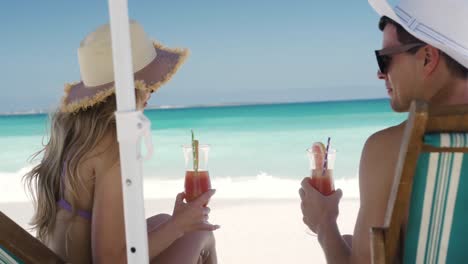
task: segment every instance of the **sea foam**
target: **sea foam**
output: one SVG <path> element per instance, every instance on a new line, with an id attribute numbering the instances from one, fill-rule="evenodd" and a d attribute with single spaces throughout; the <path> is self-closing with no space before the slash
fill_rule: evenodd
<path id="1" fill-rule="evenodd" d="M 286 177 L 276 177 L 264 172 L 259 172 L 258 175 L 239 177 L 214 177 L 211 179 L 212 187 L 217 190 L 215 197 L 219 198 L 238 199 L 247 199 L 251 198 L 260 199 L 299 198 L 298 191 L 300 187 L 301 179 L 289 179 Z M 26 167 L 14 173 L 0 172 L 0 180 L 2 183 L 0 187 L 0 203 L 11 202 L 22 202 L 30 200 L 28 192 L 24 186 L 22 180 L 23 175 L 29 171 L 32 167 Z M 184 178 L 174 179 L 158 179 L 154 176 L 146 175 L 144 179 L 144 199 L 173 198 L 179 193 L 183 191 L 184 182 Z M 359 198 L 358 182 L 357 177 L 346 179 L 341 179 L 335 180 L 335 187 L 343 190 L 344 198 L 354 199 Z"/>

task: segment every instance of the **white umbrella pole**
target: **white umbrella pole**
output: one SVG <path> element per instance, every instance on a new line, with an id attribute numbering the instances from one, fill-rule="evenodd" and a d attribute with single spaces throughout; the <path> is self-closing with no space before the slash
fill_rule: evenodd
<path id="1" fill-rule="evenodd" d="M 150 122 L 141 111 L 135 111 L 135 93 L 133 73 L 131 47 L 127 0 L 108 0 L 109 8 L 113 56 L 113 64 L 115 80 L 117 104 L 116 120 L 117 124 L 117 134 L 119 145 L 124 206 L 127 258 L 128 263 L 149 263 L 147 231 L 146 224 L 144 206 L 142 176 L 142 158 L 140 154 L 140 141 L 143 136 L 149 136 Z"/>

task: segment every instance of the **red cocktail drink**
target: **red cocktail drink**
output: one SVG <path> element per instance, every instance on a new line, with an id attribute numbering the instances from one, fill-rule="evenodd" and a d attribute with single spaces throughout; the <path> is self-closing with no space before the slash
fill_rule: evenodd
<path id="1" fill-rule="evenodd" d="M 208 171 L 200 171 L 196 172 L 192 171 L 186 171 L 185 180 L 185 195 L 186 193 L 185 199 L 189 202 L 194 200 L 204 193 L 211 189 L 211 183 Z"/>
<path id="2" fill-rule="evenodd" d="M 320 142 L 315 142 L 311 148 L 307 149 L 307 153 L 309 158 L 309 166 L 311 173 L 309 181 L 310 185 L 312 186 L 321 193 L 326 196 L 334 193 L 333 171 L 336 155 L 336 150 L 329 148 L 325 148 L 325 145 Z"/>
<path id="3" fill-rule="evenodd" d="M 325 171 L 325 175 L 322 175 L 323 170 L 312 170 L 312 174 L 309 180 L 309 183 L 316 189 L 321 193 L 326 196 L 330 195 L 331 194 L 335 191 L 334 187 L 333 178 L 333 170 L 327 170 Z"/>
<path id="4" fill-rule="evenodd" d="M 185 161 L 185 170 L 186 170 L 184 187 L 185 189 L 185 198 L 188 203 L 194 200 L 211 189 L 211 183 L 207 166 L 208 163 L 209 145 L 205 145 L 199 144 L 198 139 L 196 141 L 192 130 L 192 145 L 183 145 L 183 150 Z"/>

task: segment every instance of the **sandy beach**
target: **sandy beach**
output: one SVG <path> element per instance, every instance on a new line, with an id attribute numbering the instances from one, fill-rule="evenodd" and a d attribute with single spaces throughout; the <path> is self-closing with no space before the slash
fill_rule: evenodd
<path id="1" fill-rule="evenodd" d="M 306 227 L 302 222 L 299 199 L 213 199 L 210 203 L 211 211 L 210 222 L 221 225 L 220 229 L 215 232 L 217 243 L 218 256 L 220 264 L 249 263 L 326 263 L 324 256 L 315 236 L 306 233 Z M 342 234 L 352 233 L 359 206 L 359 201 L 355 199 L 342 199 L 340 206 L 340 214 L 338 221 Z M 26 229 L 33 212 L 32 204 L 25 202 L 14 202 L 10 203 L 0 203 L 0 210 L 6 214 Z M 153 199 L 145 201 L 146 215 L 150 216 L 159 213 L 172 213 L 173 199 Z"/>

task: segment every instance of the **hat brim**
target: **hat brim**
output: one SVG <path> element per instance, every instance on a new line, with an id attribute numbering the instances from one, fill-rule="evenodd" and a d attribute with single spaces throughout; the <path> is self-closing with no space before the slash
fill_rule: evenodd
<path id="1" fill-rule="evenodd" d="M 169 80 L 174 75 L 185 60 L 189 53 L 187 49 L 173 49 L 165 47 L 159 43 L 153 42 L 154 47 L 157 55 L 149 64 L 142 69 L 134 73 L 135 88 L 151 92 L 155 91 Z M 62 100 L 60 110 L 63 112 L 76 112 L 93 106 L 103 101 L 108 97 L 115 93 L 115 89 L 114 82 L 110 82 L 99 86 L 87 86 L 81 81 L 77 83 L 65 85 L 65 94 Z"/>
<path id="2" fill-rule="evenodd" d="M 395 8 L 390 5 L 387 0 L 368 0 L 369 3 L 380 16 L 387 16 L 396 22 L 412 35 L 424 42 L 441 50 L 465 67 L 468 68 L 468 48 L 463 46 L 437 31 L 430 26 L 419 21 L 409 13 L 397 6 Z"/>

